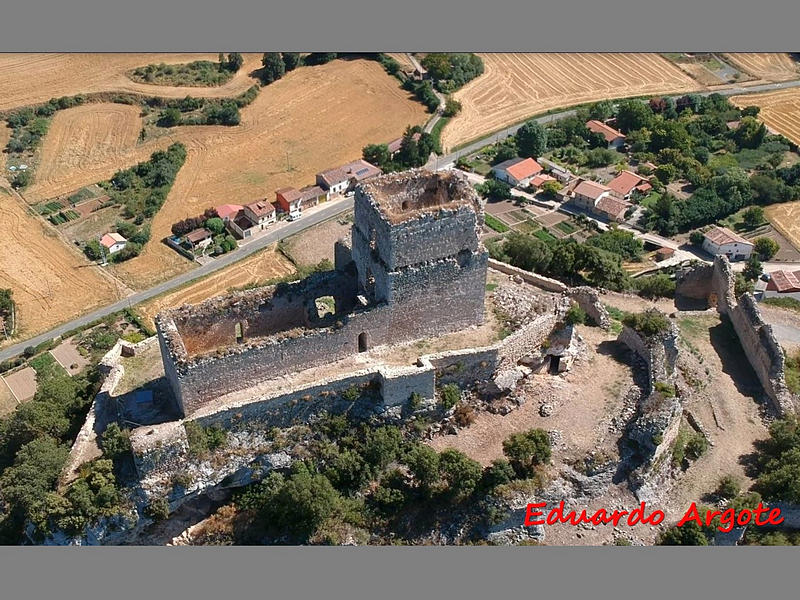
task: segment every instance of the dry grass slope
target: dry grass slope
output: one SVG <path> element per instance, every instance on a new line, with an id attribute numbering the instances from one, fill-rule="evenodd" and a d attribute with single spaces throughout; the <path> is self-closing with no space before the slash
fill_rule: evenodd
<path id="1" fill-rule="evenodd" d="M 0 54 L 0 111 L 46 101 L 50 98 L 97 92 L 130 92 L 178 98 L 188 95 L 211 97 L 228 97 L 241 93 L 256 82 L 249 74 L 260 67 L 261 54 L 246 54 L 244 65 L 231 80 L 221 86 L 206 88 L 151 85 L 133 82 L 126 73 L 136 67 L 163 62 L 169 64 L 186 63 L 198 60 L 217 61 L 217 53 L 198 54 L 113 53 L 109 54 Z"/>
<path id="2" fill-rule="evenodd" d="M 81 181 L 91 180 L 98 181 L 107 177 L 108 170 L 107 165 L 124 163 L 136 145 L 141 127 L 140 107 L 117 104 L 90 104 L 57 112 L 42 145 L 40 162 L 35 173 L 35 183 L 25 191 L 26 201 L 33 203 L 78 188 L 72 181 L 76 176 Z"/>
<path id="3" fill-rule="evenodd" d="M 481 55 L 485 64 L 485 73 L 457 92 L 454 96 L 462 103 L 463 111 L 444 128 L 442 142 L 448 149 L 520 121 L 535 114 L 552 109 L 601 99 L 660 93 L 675 93 L 698 89 L 700 85 L 664 58 L 656 54 L 579 54 L 494 53 Z"/>
<path id="4" fill-rule="evenodd" d="M 787 53 L 728 53 L 724 56 L 731 61 L 735 66 L 760 79 L 777 82 L 795 79 L 800 75 L 797 62 Z"/>
<path id="5" fill-rule="evenodd" d="M 70 247 L 40 221 L 28 213 L 20 196 L 10 191 L 6 181 L 0 177 L 0 214 L 2 218 L 2 234 L 0 238 L 0 288 L 12 288 L 18 310 L 19 334 L 29 337 L 47 330 L 57 324 L 78 316 L 121 297 L 122 290 L 96 267 L 90 265 L 75 249 Z"/>

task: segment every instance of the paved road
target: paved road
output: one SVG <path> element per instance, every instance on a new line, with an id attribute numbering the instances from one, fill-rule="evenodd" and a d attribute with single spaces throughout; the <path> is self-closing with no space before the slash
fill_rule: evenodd
<path id="1" fill-rule="evenodd" d="M 272 244 L 328 219 L 337 216 L 353 207 L 353 200 L 347 198 L 332 202 L 304 215 L 301 219 L 291 222 L 283 222 L 277 227 L 260 238 L 191 271 L 184 273 L 147 290 L 135 293 L 121 300 L 68 322 L 49 331 L 0 350 L 0 362 L 22 353 L 25 347 L 34 346 L 108 315 L 132 306 L 228 266 Z"/>
<path id="2" fill-rule="evenodd" d="M 272 231 L 260 239 L 207 264 L 162 283 L 150 289 L 133 294 L 115 303 L 73 320 L 47 332 L 0 350 L 0 361 L 18 355 L 28 346 L 34 346 L 98 319 L 151 298 L 223 268 L 246 257 L 271 244 L 352 208 L 352 200 L 343 200 L 325 207 L 312 214 L 308 214 L 298 221 L 292 222 Z M 442 156 L 433 156 L 425 166 L 430 169 L 441 170 L 451 168 L 459 158 L 516 133 L 523 123 L 519 123 L 475 141 L 455 152 Z M 800 80 L 747 87 L 738 86 L 712 92 L 698 92 L 702 95 L 709 95 L 716 92 L 728 96 L 768 91 L 785 88 L 800 87 Z M 539 123 L 546 124 L 575 114 L 575 110 L 571 109 L 535 118 Z M 408 55 L 413 64 L 418 65 L 415 57 Z"/>
<path id="3" fill-rule="evenodd" d="M 490 144 L 495 143 L 516 133 L 523 123 L 519 123 L 475 141 L 460 149 L 446 155 L 434 157 L 427 163 L 426 167 L 433 169 L 447 168 L 455 163 L 460 157 L 468 155 Z M 702 96 L 706 96 L 716 93 L 726 96 L 730 96 L 770 91 L 787 88 L 800 87 L 800 80 L 765 84 L 747 87 L 738 86 L 722 89 L 697 93 Z M 541 124 L 546 124 L 576 114 L 574 108 L 560 112 L 542 116 L 534 119 Z M 684 94 L 672 96 L 676 98 Z"/>

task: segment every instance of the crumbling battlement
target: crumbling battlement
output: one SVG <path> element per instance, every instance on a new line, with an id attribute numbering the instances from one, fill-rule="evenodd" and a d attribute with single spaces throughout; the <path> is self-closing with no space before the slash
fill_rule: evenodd
<path id="1" fill-rule="evenodd" d="M 785 382 L 785 357 L 771 326 L 763 320 L 754 297 L 749 293 L 745 293 L 737 300 L 735 296 L 735 275 L 727 258 L 721 255 L 716 257 L 712 266 L 704 265 L 693 268 L 679 277 L 675 293 L 697 299 L 705 297 L 710 306 L 715 306 L 718 312 L 728 317 L 739 339 L 745 354 L 778 413 L 782 415 L 794 413 L 796 409 L 794 399 Z"/>
<path id="2" fill-rule="evenodd" d="M 626 345 L 646 364 L 648 377 L 648 394 L 653 393 L 655 382 L 668 383 L 673 383 L 675 379 L 675 370 L 678 353 L 677 345 L 678 335 L 678 330 L 674 323 L 670 321 L 670 329 L 665 333 L 648 337 L 644 337 L 628 326 L 624 326 L 618 337 L 618 341 Z"/>

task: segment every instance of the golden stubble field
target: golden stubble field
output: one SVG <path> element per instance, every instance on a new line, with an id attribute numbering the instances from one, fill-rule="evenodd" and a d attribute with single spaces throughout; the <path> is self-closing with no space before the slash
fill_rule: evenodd
<path id="1" fill-rule="evenodd" d="M 261 54 L 245 54 L 243 67 L 225 85 L 214 87 L 179 87 L 143 84 L 132 81 L 125 73 L 137 67 L 160 63 L 175 64 L 203 60 L 217 61 L 218 54 L 133 53 L 82 54 L 65 53 L 61 54 L 0 54 L 0 111 L 43 102 L 55 97 L 101 92 L 127 92 L 178 98 L 188 95 L 210 97 L 229 97 L 243 92 L 257 81 L 249 75 L 261 66 Z"/>
<path id="2" fill-rule="evenodd" d="M 740 69 L 759 79 L 776 82 L 799 78 L 800 74 L 797 62 L 787 53 L 726 53 L 724 56 Z"/>
<path id="3" fill-rule="evenodd" d="M 462 112 L 444 127 L 442 145 L 449 149 L 548 110 L 608 98 L 619 98 L 638 95 L 685 92 L 700 89 L 701 85 L 664 58 L 656 54 L 494 53 L 480 54 L 484 61 L 486 72 L 454 94 L 462 104 Z"/>
<path id="4" fill-rule="evenodd" d="M 38 219 L 29 214 L 21 197 L 11 190 L 6 180 L 0 177 L 0 211 L 2 227 L 0 238 L 0 288 L 11 288 L 17 308 L 18 334 L 24 338 L 46 331 L 59 323 L 78 316 L 123 297 L 126 291 L 97 267 L 92 265 L 75 249 L 69 246 Z"/>
<path id="5" fill-rule="evenodd" d="M 135 307 L 145 318 L 150 326 L 154 326 L 153 320 L 158 313 L 166 309 L 188 304 L 196 304 L 215 296 L 227 293 L 232 289 L 254 284 L 261 284 L 294 273 L 295 266 L 273 245 L 245 259 L 178 290 L 155 298 Z"/>

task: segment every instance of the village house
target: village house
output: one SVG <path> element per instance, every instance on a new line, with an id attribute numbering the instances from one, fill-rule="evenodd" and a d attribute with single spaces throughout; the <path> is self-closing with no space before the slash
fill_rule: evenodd
<path id="1" fill-rule="evenodd" d="M 244 206 L 243 213 L 249 219 L 253 226 L 263 230 L 268 225 L 276 222 L 276 210 L 274 205 L 266 200 L 260 200 Z"/>
<path id="2" fill-rule="evenodd" d="M 392 158 L 399 152 L 402 146 L 403 137 L 394 140 L 388 143 L 387 146 L 389 152 Z M 412 140 L 418 142 L 421 137 L 421 133 L 417 132 L 412 135 Z"/>
<path id="3" fill-rule="evenodd" d="M 299 190 L 293 187 L 285 187 L 275 191 L 276 197 L 275 205 L 276 204 L 279 211 L 287 214 L 301 210 L 302 196 Z"/>
<path id="4" fill-rule="evenodd" d="M 547 159 L 540 158 L 538 162 L 548 171 L 550 175 L 554 177 L 563 184 L 569 183 L 575 176 L 567 169 Z"/>
<path id="5" fill-rule="evenodd" d="M 652 190 L 652 186 L 647 179 L 628 170 L 623 170 L 614 178 L 607 185 L 615 196 L 627 200 L 633 197 L 640 197 L 644 196 Z"/>
<path id="6" fill-rule="evenodd" d="M 183 238 L 192 250 L 205 248 L 211 244 L 213 237 L 212 233 L 207 229 L 203 228 L 193 230 Z"/>
<path id="7" fill-rule="evenodd" d="M 115 232 L 111 233 L 107 233 L 102 236 L 100 243 L 105 249 L 108 254 L 114 254 L 125 248 L 127 241 L 123 236 Z"/>
<path id="8" fill-rule="evenodd" d="M 529 186 L 538 190 L 548 181 L 559 181 L 554 177 L 545 173 L 539 173 L 532 178 L 529 184 Z"/>
<path id="9" fill-rule="evenodd" d="M 625 138 L 624 134 L 603 122 L 598 120 L 588 120 L 586 126 L 590 131 L 602 134 L 606 141 L 608 149 L 619 149 L 625 144 Z"/>
<path id="10" fill-rule="evenodd" d="M 625 213 L 632 205 L 627 201 L 614 197 L 610 188 L 599 183 L 588 180 L 581 180 L 571 192 L 570 197 L 571 203 L 594 216 L 617 222 L 624 220 Z"/>
<path id="11" fill-rule="evenodd" d="M 226 224 L 233 219 L 243 210 L 243 206 L 234 204 L 226 204 L 219 206 L 215 209 L 219 218 L 221 218 Z"/>
<path id="12" fill-rule="evenodd" d="M 729 229 L 724 227 L 715 226 L 704 233 L 703 249 L 712 255 L 718 255 L 722 254 L 727 256 L 729 260 L 734 261 L 747 260 L 751 256 L 754 246 L 754 244 Z"/>
<path id="13" fill-rule="evenodd" d="M 764 287 L 762 284 L 758 287 L 763 287 L 762 294 L 762 298 L 779 297 L 790 297 L 800 301 L 800 271 L 778 270 L 769 274 L 769 279 Z"/>
<path id="14" fill-rule="evenodd" d="M 344 193 L 357 183 L 371 179 L 383 173 L 379 168 L 361 159 L 348 163 L 348 164 L 321 172 L 316 175 L 316 184 L 325 190 L 327 190 L 331 195 Z"/>
<path id="15" fill-rule="evenodd" d="M 502 162 L 492 167 L 492 171 L 497 179 L 505 182 L 512 186 L 519 187 L 527 187 L 535 176 L 542 172 L 543 168 L 538 162 L 531 158 L 520 158 L 516 157 Z"/>

